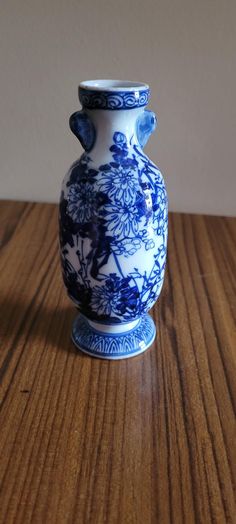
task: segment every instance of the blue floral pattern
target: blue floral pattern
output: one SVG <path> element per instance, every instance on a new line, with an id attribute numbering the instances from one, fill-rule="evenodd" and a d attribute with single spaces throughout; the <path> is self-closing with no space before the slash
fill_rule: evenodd
<path id="1" fill-rule="evenodd" d="M 161 173 L 142 151 L 136 143 L 128 143 L 125 135 L 119 131 L 113 134 L 113 143 L 110 147 L 111 161 L 98 167 L 94 166 L 92 158 L 86 154 L 82 155 L 81 160 L 73 165 L 62 191 L 60 206 L 60 231 L 61 253 L 64 279 L 69 294 L 84 315 L 93 320 L 100 320 L 106 323 L 128 322 L 138 318 L 148 311 L 157 299 L 163 283 L 166 255 L 167 233 L 167 195 Z M 141 272 L 137 266 L 137 254 L 140 250 L 140 257 L 147 256 L 150 270 Z M 133 265 L 129 262 L 134 257 Z M 125 260 L 130 263 L 127 267 Z"/>
<path id="2" fill-rule="evenodd" d="M 135 202 L 135 195 L 139 188 L 138 182 L 133 176 L 133 172 L 131 168 L 123 168 L 119 165 L 116 169 L 114 166 L 113 170 L 104 171 L 103 175 L 103 179 L 101 185 L 101 190 L 108 194 L 111 199 L 118 203 L 122 202 L 126 205 L 128 205 Z"/>
<path id="3" fill-rule="evenodd" d="M 72 219 L 76 222 L 81 224 L 90 221 L 93 217 L 96 206 L 96 201 L 97 193 L 93 190 L 88 182 L 71 185 L 69 190 L 68 197 L 68 212 Z"/>

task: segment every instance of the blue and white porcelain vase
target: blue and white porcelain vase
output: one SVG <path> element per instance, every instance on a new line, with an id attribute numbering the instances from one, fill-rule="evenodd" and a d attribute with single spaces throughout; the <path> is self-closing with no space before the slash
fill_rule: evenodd
<path id="1" fill-rule="evenodd" d="M 72 328 L 72 338 L 76 346 L 92 356 L 110 359 L 119 359 L 134 356 L 143 352 L 151 345 L 155 337 L 155 324 L 147 313 L 157 300 L 162 288 L 166 261 L 168 218 L 166 190 L 161 172 L 145 154 L 142 149 L 156 126 L 156 116 L 145 108 L 149 102 L 150 91 L 147 84 L 112 80 L 95 80 L 80 83 L 78 95 L 83 109 L 73 114 L 70 119 L 70 128 L 80 141 L 85 151 L 71 167 L 63 181 L 60 204 L 60 235 L 61 257 L 64 282 L 70 297 L 79 311 Z"/>

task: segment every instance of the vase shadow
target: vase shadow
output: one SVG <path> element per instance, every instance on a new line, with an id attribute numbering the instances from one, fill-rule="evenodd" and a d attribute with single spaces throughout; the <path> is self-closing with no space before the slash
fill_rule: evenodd
<path id="1" fill-rule="evenodd" d="M 50 308 L 42 304 L 37 304 L 33 302 L 28 302 L 24 299 L 6 296 L 0 298 L 1 337 L 1 344 L 0 353 L 4 348 L 6 342 L 13 336 L 16 340 L 25 336 L 30 337 L 31 342 L 38 341 L 44 342 L 51 346 L 61 351 L 74 352 L 86 357 L 84 354 L 75 347 L 71 339 L 71 330 L 73 321 L 76 315 L 76 308 L 71 304 L 60 307 Z"/>

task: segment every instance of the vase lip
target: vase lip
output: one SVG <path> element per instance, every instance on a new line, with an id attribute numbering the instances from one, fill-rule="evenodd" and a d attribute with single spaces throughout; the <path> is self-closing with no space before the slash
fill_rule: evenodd
<path id="1" fill-rule="evenodd" d="M 100 92 L 125 92 L 142 91 L 149 90 L 149 85 L 145 83 L 125 80 L 109 79 L 96 79 L 94 80 L 90 80 L 82 81 L 79 85 L 79 89 Z"/>
<path id="2" fill-rule="evenodd" d="M 84 81 L 79 84 L 79 99 L 83 108 L 89 109 L 116 110 L 123 110 L 139 108 L 147 105 L 150 97 L 150 90 L 148 84 L 136 82 L 117 80 L 87 80 L 89 81 Z"/>

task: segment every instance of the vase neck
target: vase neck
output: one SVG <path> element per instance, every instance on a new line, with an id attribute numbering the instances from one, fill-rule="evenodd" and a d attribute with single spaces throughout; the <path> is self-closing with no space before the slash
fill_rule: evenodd
<path id="1" fill-rule="evenodd" d="M 93 124 L 96 132 L 96 139 L 93 147 L 93 151 L 100 149 L 109 148 L 113 141 L 114 133 L 120 132 L 126 136 L 127 142 L 127 146 L 130 147 L 131 140 L 132 138 L 132 144 L 138 144 L 138 141 L 136 131 L 136 123 L 139 116 L 144 110 L 144 108 L 134 108 L 136 109 L 115 111 L 103 110 L 85 110 Z"/>

